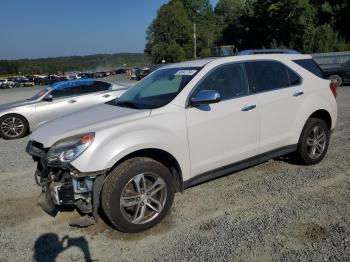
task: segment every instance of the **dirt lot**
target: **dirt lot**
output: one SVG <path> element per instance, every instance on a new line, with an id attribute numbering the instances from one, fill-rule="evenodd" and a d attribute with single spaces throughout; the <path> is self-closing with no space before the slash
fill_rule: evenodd
<path id="1" fill-rule="evenodd" d="M 282 160 L 274 160 L 220 179 L 198 186 L 176 195 L 175 202 L 171 213 L 161 224 L 146 232 L 138 234 L 124 234 L 112 229 L 101 219 L 96 226 L 85 229 L 77 229 L 68 227 L 68 221 L 78 215 L 74 212 L 62 213 L 55 218 L 48 217 L 37 205 L 35 200 L 41 190 L 35 185 L 33 175 L 35 167 L 29 156 L 23 153 L 27 138 L 16 141 L 0 141 L 0 261 L 50 261 L 56 257 L 60 261 L 151 261 L 158 260 L 181 261 L 211 261 L 218 260 L 269 261 L 273 260 L 344 261 L 350 259 L 350 86 L 340 88 L 338 97 L 339 117 L 337 126 L 332 137 L 329 151 L 324 161 L 315 166 L 307 167 L 294 165 Z M 0 93 L 1 99 L 5 97 Z"/>

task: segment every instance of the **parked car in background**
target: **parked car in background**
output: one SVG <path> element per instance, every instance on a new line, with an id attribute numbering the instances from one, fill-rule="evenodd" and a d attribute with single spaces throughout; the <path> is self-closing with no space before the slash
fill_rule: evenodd
<path id="1" fill-rule="evenodd" d="M 94 78 L 94 74 L 90 72 L 81 72 L 83 73 L 79 73 L 78 76 L 79 77 L 84 79 L 89 78 Z"/>
<path id="2" fill-rule="evenodd" d="M 33 81 L 32 82 L 29 78 L 22 76 L 18 76 L 14 78 L 15 87 L 31 87 L 35 85 Z"/>
<path id="3" fill-rule="evenodd" d="M 126 69 L 117 69 L 116 71 L 115 69 L 115 74 L 125 74 L 126 73 Z"/>
<path id="4" fill-rule="evenodd" d="M 141 70 L 140 71 L 137 75 L 136 77 L 136 81 L 137 79 L 138 81 L 142 79 L 148 75 L 150 74 L 150 70 L 149 68 L 145 68 Z"/>
<path id="5" fill-rule="evenodd" d="M 0 80 L 1 82 L 0 88 L 5 89 L 14 88 L 15 86 L 15 82 L 12 80 L 10 80 L 6 78 L 7 79 L 4 79 Z"/>
<path id="6" fill-rule="evenodd" d="M 348 60 L 348 61 L 336 67 L 328 68 L 323 69 L 325 77 L 326 77 L 332 81 L 338 86 L 340 86 L 344 83 L 350 83 L 350 60 Z"/>
<path id="7" fill-rule="evenodd" d="M 105 72 L 95 72 L 94 74 L 93 72 L 93 77 L 96 78 L 102 78 L 106 76 Z"/>
<path id="8" fill-rule="evenodd" d="M 150 73 L 151 73 L 161 68 L 162 67 L 166 66 L 167 65 L 169 64 L 152 64 L 150 67 Z"/>
<path id="9" fill-rule="evenodd" d="M 302 61 L 312 60 L 311 56 L 295 54 L 262 54 L 196 60 L 165 66 L 139 82 L 116 100 L 66 116 L 41 126 L 31 134 L 26 150 L 38 164 L 36 174 L 41 187 L 39 203 L 46 212 L 55 216 L 58 206 L 74 206 L 87 215 L 81 219 L 81 225 L 92 225 L 100 207 L 115 227 L 124 232 L 139 232 L 150 228 L 157 224 L 168 214 L 173 202 L 175 193 L 199 184 L 292 152 L 300 164 L 311 165 L 321 162 L 327 152 L 330 136 L 337 120 L 336 87 L 333 83 L 320 77 L 298 63 Z"/>
<path id="10" fill-rule="evenodd" d="M 43 123 L 73 112 L 81 110 L 91 106 L 109 101 L 118 97 L 126 91 L 126 87 L 121 86 L 91 79 L 84 79 L 82 80 L 76 80 L 61 82 L 49 86 L 32 97 L 26 100 L 3 105 L 0 105 L 0 137 L 9 140 L 23 137 Z"/>
<path id="11" fill-rule="evenodd" d="M 82 78 L 78 75 L 80 74 L 70 74 L 68 76 L 70 81 L 71 80 L 76 80 Z"/>
<path id="12" fill-rule="evenodd" d="M 37 85 L 50 85 L 60 81 L 62 81 L 60 77 L 56 75 L 51 75 L 44 77 L 45 78 L 38 79 L 37 83 L 39 84 Z"/>
<path id="13" fill-rule="evenodd" d="M 137 79 L 139 74 L 140 74 L 141 70 L 140 68 L 134 68 L 131 70 L 131 74 L 130 78 L 131 80 L 135 80 Z"/>
<path id="14" fill-rule="evenodd" d="M 33 81 L 35 85 L 40 85 L 39 82 L 44 78 L 46 77 L 44 76 L 34 76 L 34 77 Z"/>

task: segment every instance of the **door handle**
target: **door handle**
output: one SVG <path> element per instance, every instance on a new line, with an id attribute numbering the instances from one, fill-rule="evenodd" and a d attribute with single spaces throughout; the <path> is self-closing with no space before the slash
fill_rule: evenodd
<path id="1" fill-rule="evenodd" d="M 105 95 L 103 95 L 103 98 L 107 98 L 111 96 L 108 94 Z"/>
<path id="2" fill-rule="evenodd" d="M 296 92 L 292 95 L 295 97 L 296 97 L 300 96 L 304 94 L 304 92 L 300 91 L 301 92 Z"/>
<path id="3" fill-rule="evenodd" d="M 242 107 L 241 110 L 242 111 L 248 111 L 252 110 L 256 108 L 256 105 L 246 105 Z"/>
<path id="4" fill-rule="evenodd" d="M 72 99 L 73 100 L 69 100 L 68 103 L 72 104 L 78 102 L 76 100 Z"/>

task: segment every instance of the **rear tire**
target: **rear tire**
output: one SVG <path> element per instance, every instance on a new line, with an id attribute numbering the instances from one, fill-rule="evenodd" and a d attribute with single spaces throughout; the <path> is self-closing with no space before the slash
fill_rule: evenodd
<path id="1" fill-rule="evenodd" d="M 330 129 L 323 120 L 316 118 L 309 118 L 306 123 L 304 127 L 299 140 L 298 147 L 296 153 L 298 159 L 302 163 L 308 165 L 313 165 L 319 163 L 324 157 L 327 152 L 330 138 Z"/>
<path id="2" fill-rule="evenodd" d="M 329 80 L 330 80 L 334 83 L 335 83 L 337 87 L 340 87 L 342 85 L 343 81 L 341 77 L 342 76 L 336 75 L 331 75 L 329 76 Z"/>
<path id="3" fill-rule="evenodd" d="M 101 197 L 101 202 L 103 210 L 110 221 L 117 229 L 123 232 L 131 233 L 142 232 L 158 224 L 168 213 L 172 205 L 174 197 L 174 186 L 173 177 L 169 170 L 160 163 L 152 159 L 143 157 L 137 157 L 126 160 L 111 171 L 106 180 L 103 187 Z"/>
<path id="4" fill-rule="evenodd" d="M 0 118 L 0 137 L 1 137 L 6 140 L 11 140 L 21 138 L 27 135 L 29 130 L 29 126 L 27 120 L 23 117 L 19 115 L 15 114 L 9 114 Z"/>

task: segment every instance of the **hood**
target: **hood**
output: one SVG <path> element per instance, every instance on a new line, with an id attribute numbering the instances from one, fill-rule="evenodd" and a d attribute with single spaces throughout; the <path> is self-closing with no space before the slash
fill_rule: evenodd
<path id="1" fill-rule="evenodd" d="M 3 111 L 17 107 L 26 106 L 31 105 L 36 103 L 38 101 L 23 100 L 21 101 L 19 101 L 6 104 L 0 105 L 0 112 Z"/>
<path id="2" fill-rule="evenodd" d="M 96 106 L 67 115 L 44 124 L 35 130 L 31 135 L 29 139 L 42 143 L 45 148 L 50 147 L 56 142 L 60 140 L 71 136 L 78 135 L 90 132 L 98 132 L 98 130 L 105 129 L 111 126 L 113 126 L 127 122 L 147 117 L 150 115 L 151 110 L 139 110 L 115 106 L 113 105 L 104 104 Z"/>

